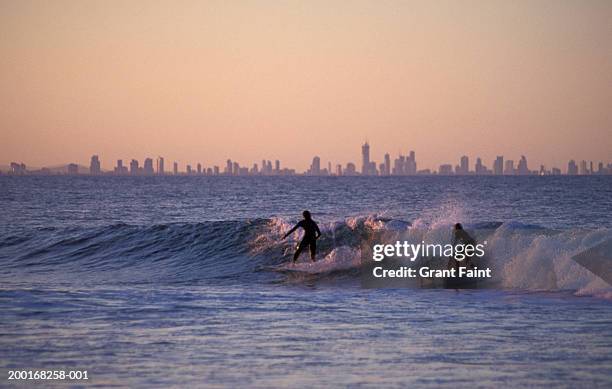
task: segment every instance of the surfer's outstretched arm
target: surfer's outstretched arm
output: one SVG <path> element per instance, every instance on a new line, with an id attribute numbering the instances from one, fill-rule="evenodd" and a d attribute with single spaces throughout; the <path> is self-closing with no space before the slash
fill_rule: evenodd
<path id="1" fill-rule="evenodd" d="M 282 239 L 284 239 L 290 235 L 300 227 L 299 223 L 297 224 L 290 230 L 284 235 Z"/>

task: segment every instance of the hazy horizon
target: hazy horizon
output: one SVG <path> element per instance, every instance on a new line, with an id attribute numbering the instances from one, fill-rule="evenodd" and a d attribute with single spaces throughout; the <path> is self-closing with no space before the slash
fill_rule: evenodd
<path id="1" fill-rule="evenodd" d="M 0 152 L 0 166 L 15 160 L 39 167 L 75 162 L 87 166 L 91 155 L 99 154 L 104 169 L 111 170 L 117 160 L 165 157 L 169 171 L 173 162 L 222 166 L 229 157 L 247 167 L 264 159 L 281 160 L 282 165 L 304 172 L 316 154 L 325 166 L 355 162 L 360 167 L 360 145 L 367 139 L 371 144 L 371 158 L 380 163 L 386 151 L 393 157 L 415 150 L 420 169 L 458 162 L 461 155 L 469 155 L 471 168 L 479 155 L 490 169 L 496 154 L 516 161 L 524 154 L 531 170 L 543 165 L 565 169 L 569 159 L 612 162 L 612 40 L 612 3 L 608 1 L 540 1 L 536 2 L 472 1 L 323 1 L 301 2 L 246 1 L 161 1 L 113 3 L 101 1 L 0 1 Z"/>

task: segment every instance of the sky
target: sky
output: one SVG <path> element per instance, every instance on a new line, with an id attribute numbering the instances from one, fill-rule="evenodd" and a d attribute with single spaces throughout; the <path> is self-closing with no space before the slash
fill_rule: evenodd
<path id="1" fill-rule="evenodd" d="M 0 165 L 19 160 L 31 166 L 52 166 L 73 162 L 88 165 L 91 154 L 99 154 L 104 169 L 111 169 L 116 160 L 163 156 L 170 162 L 223 166 L 228 157 L 248 166 L 263 159 L 280 159 L 282 165 L 304 170 L 317 154 L 324 165 L 353 161 L 360 165 L 360 144 L 369 140 L 372 159 L 380 162 L 387 151 L 393 157 L 415 150 L 420 169 L 457 162 L 461 155 L 480 156 L 490 168 L 496 155 L 515 160 L 526 154 L 531 170 L 541 165 L 565 167 L 569 159 L 612 162 L 612 2 L 606 0 L 360 1 L 188 1 L 0 0 Z"/>

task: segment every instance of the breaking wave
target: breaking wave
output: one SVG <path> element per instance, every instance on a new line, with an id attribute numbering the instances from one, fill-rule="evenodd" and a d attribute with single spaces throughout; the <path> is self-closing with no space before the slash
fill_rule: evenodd
<path id="1" fill-rule="evenodd" d="M 288 272 L 307 274 L 315 277 L 353 277 L 359 275 L 362 246 L 373 242 L 403 240 L 411 242 L 450 243 L 453 216 L 430 221 L 418 219 L 411 222 L 371 215 L 319 224 L 324 234 L 318 242 L 319 260 L 312 264 L 305 253 L 297 265 L 288 265 L 299 236 L 297 232 L 285 241 L 280 238 L 294 224 L 281 218 L 149 225 L 151 226 L 119 224 L 90 228 L 49 228 L 17 232 L 0 238 L 0 275 L 4 284 L 16 282 L 145 283 L 156 282 L 179 283 L 202 282 L 279 282 L 289 277 Z M 513 222 L 477 222 L 464 225 L 480 242 L 486 242 L 487 261 L 494 271 L 494 279 L 491 284 L 494 288 L 539 291 L 570 290 L 576 294 L 612 298 L 612 288 L 601 278 L 577 263 L 572 257 L 590 248 L 612 240 L 612 229 L 584 229 L 554 230 Z"/>

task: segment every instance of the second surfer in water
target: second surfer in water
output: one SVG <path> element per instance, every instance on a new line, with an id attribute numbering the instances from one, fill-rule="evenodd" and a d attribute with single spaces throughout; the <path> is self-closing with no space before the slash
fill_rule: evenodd
<path id="1" fill-rule="evenodd" d="M 470 245 L 474 247 L 476 246 L 476 240 L 465 231 L 460 223 L 456 223 L 453 230 L 453 246 L 462 245 Z M 456 268 L 458 271 L 460 266 L 461 267 L 473 268 L 474 266 L 472 262 L 472 255 L 466 255 L 466 257 L 461 263 L 454 258 L 451 258 L 448 263 L 448 268 Z"/>
<path id="2" fill-rule="evenodd" d="M 310 250 L 311 261 L 315 261 L 316 249 L 316 241 L 321 235 L 319 228 L 315 221 L 312 220 L 311 215 L 309 211 L 304 211 L 303 214 L 304 219 L 299 222 L 289 231 L 282 237 L 284 239 L 300 227 L 304 229 L 304 235 L 295 252 L 293 258 L 293 263 L 297 260 L 302 251 L 308 246 Z"/>

